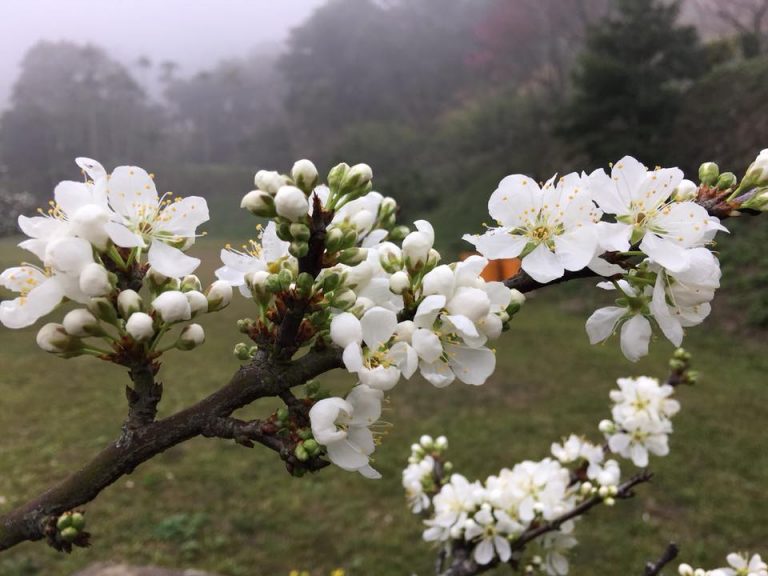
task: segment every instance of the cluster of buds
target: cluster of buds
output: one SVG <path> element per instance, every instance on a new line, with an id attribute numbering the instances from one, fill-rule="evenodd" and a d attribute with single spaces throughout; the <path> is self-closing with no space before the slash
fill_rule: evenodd
<path id="1" fill-rule="evenodd" d="M 44 529 L 47 542 L 50 546 L 59 551 L 70 553 L 74 547 L 88 547 L 90 544 L 90 534 L 85 530 L 86 526 L 85 511 L 69 511 L 57 517 L 50 517 L 46 522 Z"/>

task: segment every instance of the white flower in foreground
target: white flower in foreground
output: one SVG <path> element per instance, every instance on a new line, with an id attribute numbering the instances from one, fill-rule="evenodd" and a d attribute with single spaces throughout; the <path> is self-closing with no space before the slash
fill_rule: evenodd
<path id="1" fill-rule="evenodd" d="M 421 268 L 427 260 L 434 243 L 434 230 L 431 224 L 425 220 L 419 220 L 413 223 L 418 230 L 409 233 L 402 243 L 402 254 L 403 260 L 409 270 L 417 270 Z"/>
<path id="2" fill-rule="evenodd" d="M 633 461 L 636 466 L 644 469 L 648 464 L 649 452 L 658 456 L 665 456 L 669 453 L 668 438 L 672 431 L 672 426 L 670 420 L 650 420 L 645 418 L 633 417 L 624 420 L 621 425 L 621 429 L 607 437 L 609 447 L 611 451 Z"/>
<path id="3" fill-rule="evenodd" d="M 598 463 L 602 462 L 604 456 L 602 448 L 593 444 L 581 437 L 572 434 L 561 444 L 553 443 L 551 447 L 551 453 L 561 464 L 567 464 L 582 459 L 590 463 Z"/>
<path id="4" fill-rule="evenodd" d="M 586 323 L 586 329 L 591 345 L 607 340 L 621 325 L 621 349 L 627 359 L 636 361 L 643 356 L 647 355 L 652 331 L 651 325 L 645 314 L 649 314 L 647 307 L 649 286 L 642 295 L 624 280 L 617 281 L 626 303 L 622 306 L 611 306 L 598 309 L 589 317 Z"/>
<path id="5" fill-rule="evenodd" d="M 233 287 L 237 287 L 243 296 L 251 298 L 251 293 L 246 283 L 245 278 L 248 273 L 272 270 L 272 265 L 289 256 L 288 250 L 291 243 L 280 240 L 277 235 L 275 222 L 270 221 L 264 229 L 257 241 L 250 241 L 249 246 L 243 246 L 243 252 L 237 251 L 228 246 L 221 250 L 220 257 L 224 265 L 216 270 L 215 274 L 218 279 L 227 282 Z"/>
<path id="6" fill-rule="evenodd" d="M 551 179 L 542 190 L 533 179 L 520 175 L 511 175 L 502 180 L 488 202 L 489 213 L 500 225 L 479 236 L 465 235 L 464 239 L 473 244 L 480 253 L 490 259 L 522 257 L 522 269 L 536 281 L 546 283 L 561 277 L 566 270 L 577 271 L 588 265 L 595 255 L 598 243 L 595 224 L 601 216 L 591 200 L 588 181 L 574 172 L 559 179 L 555 185 Z"/>
<path id="7" fill-rule="evenodd" d="M 662 384 L 655 378 L 642 376 L 637 378 L 619 378 L 617 382 L 619 389 L 610 391 L 610 398 L 614 403 L 612 414 L 614 421 L 621 426 L 628 420 L 633 418 L 655 420 L 669 419 L 679 412 L 680 408 L 679 402 L 671 398 L 675 388 L 668 384 Z"/>
<path id="8" fill-rule="evenodd" d="M 602 487 L 607 487 L 618 486 L 621 478 L 621 472 L 620 467 L 617 461 L 611 459 L 602 464 L 595 462 L 590 464 L 587 469 L 587 477 Z"/>
<path id="9" fill-rule="evenodd" d="M 652 260 L 670 271 L 679 272 L 691 266 L 689 248 L 701 246 L 710 241 L 717 230 L 726 230 L 719 223 L 718 219 L 710 216 L 702 206 L 690 201 L 676 202 L 670 198 L 683 179 L 683 173 L 677 168 L 658 169 L 650 171 L 634 158 L 627 156 L 615 163 L 609 177 L 602 168 L 589 175 L 589 183 L 592 196 L 603 212 L 614 215 L 617 221 L 613 223 L 603 222 L 598 225 L 601 247 L 608 251 L 627 251 L 635 243 Z"/>
<path id="10" fill-rule="evenodd" d="M 128 319 L 125 326 L 127 332 L 135 341 L 140 342 L 146 341 L 153 337 L 155 333 L 154 328 L 154 322 L 151 316 L 142 312 L 134 312 Z"/>
<path id="11" fill-rule="evenodd" d="M 764 562 L 759 554 L 755 554 L 750 558 L 747 554 L 731 553 L 726 559 L 731 568 L 720 569 L 728 576 L 768 576 L 768 565 Z M 768 164 L 768 158 L 766 158 L 766 164 Z"/>
<path id="12" fill-rule="evenodd" d="M 359 321 L 352 313 L 341 313 L 331 321 L 331 337 L 334 342 L 344 349 L 343 360 L 348 370 L 357 374 L 362 384 L 381 390 L 389 390 L 397 384 L 401 375 L 410 378 L 417 368 L 418 360 L 416 353 L 410 345 L 405 342 L 390 343 L 398 324 L 396 314 L 390 310 L 377 306 L 368 310 Z M 362 342 L 367 346 L 363 350 Z"/>
<path id="13" fill-rule="evenodd" d="M 179 291 L 168 291 L 162 293 L 152 301 L 151 306 L 160 316 L 163 321 L 170 324 L 190 319 L 192 314 L 190 303 L 185 294 Z"/>
<path id="14" fill-rule="evenodd" d="M 364 385 L 359 385 L 352 389 L 345 399 L 335 397 L 320 400 L 311 409 L 309 414 L 313 436 L 318 443 L 326 447 L 328 456 L 333 463 L 346 470 L 357 471 L 365 477 L 376 479 L 382 476 L 369 465 L 369 458 L 375 449 L 373 434 L 369 428 L 380 418 L 383 393 Z"/>
<path id="15" fill-rule="evenodd" d="M 375 246 L 388 235 L 388 231 L 381 229 L 373 230 L 383 198 L 378 192 L 370 192 L 364 196 L 343 205 L 335 214 L 332 222 L 334 226 L 345 225 L 353 227 L 358 235 L 358 240 L 365 238 L 361 245 L 366 248 Z"/>
<path id="16" fill-rule="evenodd" d="M 541 540 L 541 546 L 547 551 L 543 567 L 548 576 L 564 576 L 568 574 L 569 568 L 569 562 L 567 556 L 568 551 L 577 545 L 577 540 L 568 532 L 564 526 L 561 530 L 555 531 L 544 535 Z M 568 526 L 572 530 L 573 523 Z"/>
<path id="17" fill-rule="evenodd" d="M 150 265 L 165 276 L 178 278 L 193 272 L 200 263 L 199 259 L 187 256 L 182 251 L 195 242 L 197 227 L 210 219 L 206 200 L 200 197 L 177 198 L 173 201 L 159 197 L 153 179 L 144 169 L 133 166 L 119 166 L 107 177 L 97 182 L 97 189 L 104 188 L 113 212 L 112 221 L 106 224 L 106 230 L 114 243 L 121 247 L 145 247 L 149 244 L 148 260 Z"/>

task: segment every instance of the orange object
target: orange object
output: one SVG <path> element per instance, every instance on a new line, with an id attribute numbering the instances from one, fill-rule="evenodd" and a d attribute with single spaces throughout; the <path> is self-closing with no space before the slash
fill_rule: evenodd
<path id="1" fill-rule="evenodd" d="M 503 281 L 516 275 L 520 269 L 520 258 L 506 258 L 508 259 L 490 260 L 481 274 L 482 278 L 487 281 Z M 462 252 L 459 259 L 464 260 L 470 256 L 478 254 L 474 252 Z"/>

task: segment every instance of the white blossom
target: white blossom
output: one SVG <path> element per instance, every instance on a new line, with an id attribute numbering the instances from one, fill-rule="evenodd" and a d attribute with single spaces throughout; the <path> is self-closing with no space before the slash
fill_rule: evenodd
<path id="1" fill-rule="evenodd" d="M 134 312 L 129 317 L 126 322 L 125 328 L 127 333 L 136 341 L 140 342 L 147 341 L 155 335 L 154 324 L 152 317 L 145 313 L 141 312 Z"/>
<path id="2" fill-rule="evenodd" d="M 192 314 L 191 307 L 189 302 L 185 294 L 179 291 L 168 291 L 162 293 L 152 301 L 151 306 L 160 316 L 163 321 L 170 324 L 190 319 Z"/>

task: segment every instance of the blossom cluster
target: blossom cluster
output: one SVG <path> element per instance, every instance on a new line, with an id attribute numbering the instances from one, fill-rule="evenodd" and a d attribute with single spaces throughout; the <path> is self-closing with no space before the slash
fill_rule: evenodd
<path id="1" fill-rule="evenodd" d="M 598 309 L 587 321 L 586 328 L 591 343 L 603 342 L 619 329 L 621 336 L 621 349 L 627 358 L 634 361 L 647 354 L 652 331 L 650 319 L 675 346 L 681 345 L 685 328 L 700 324 L 710 312 L 710 304 L 720 280 L 720 266 L 711 248 L 716 233 L 726 229 L 697 200 L 703 192 L 735 189 L 735 177 L 730 172 L 720 175 L 713 163 L 702 166 L 701 185 L 685 179 L 678 168 L 648 169 L 632 157 L 626 156 L 613 165 L 609 175 L 602 168 L 589 174 L 571 173 L 559 178 L 554 177 L 541 186 L 526 176 L 512 175 L 503 179 L 488 202 L 489 212 L 497 224 L 481 235 L 464 235 L 487 259 L 520 258 L 522 269 L 534 280 L 543 284 L 557 280 L 566 273 L 589 269 L 596 275 L 611 279 L 597 285 L 617 293 L 616 305 Z M 768 152 L 764 151 L 745 175 L 759 185 L 767 178 L 760 171 Z"/>
<path id="2" fill-rule="evenodd" d="M 728 566 L 711 570 L 705 570 L 701 568 L 694 569 L 693 567 L 687 564 L 681 564 L 678 569 L 679 576 L 768 576 L 768 564 L 764 562 L 759 554 L 750 555 L 746 553 L 734 553 L 729 554 L 726 559 Z"/>
<path id="3" fill-rule="evenodd" d="M 618 379 L 618 389 L 610 392 L 613 420 L 601 423 L 600 428 L 606 434 L 607 444 L 599 445 L 574 434 L 551 446 L 550 456 L 538 461 L 526 460 L 487 478 L 482 482 L 473 482 L 443 465 L 446 440 L 440 440 L 441 449 L 428 437 L 413 445 L 407 468 L 403 472 L 403 484 L 411 512 L 426 515 L 423 539 L 447 545 L 451 549 L 464 546 L 479 565 L 486 565 L 494 561 L 508 562 L 515 551 L 532 551 L 532 556 L 527 561 L 528 572 L 562 576 L 568 573 L 568 551 L 578 543 L 573 533 L 579 516 L 571 518 L 567 515 L 586 500 L 597 499 L 611 507 L 621 494 L 622 470 L 616 457 L 630 459 L 635 465 L 646 467 L 649 452 L 662 457 L 668 453 L 668 436 L 672 431 L 670 419 L 679 409 L 678 402 L 670 398 L 674 387 L 649 377 Z M 549 524 L 552 528 L 535 537 L 529 536 L 535 529 Z"/>
<path id="4" fill-rule="evenodd" d="M 46 323 L 38 332 L 37 343 L 44 350 L 67 357 L 89 354 L 127 365 L 170 348 L 191 350 L 204 342 L 204 331 L 200 325 L 188 322 L 201 314 L 220 310 L 228 305 L 232 291 L 228 283 L 216 282 L 204 292 L 200 280 L 192 274 L 200 261 L 183 253 L 195 242 L 197 227 L 209 219 L 205 199 L 197 197 L 171 199 L 170 194 L 159 196 L 152 175 L 136 166 L 119 166 L 110 174 L 97 161 L 79 157 L 76 161 L 86 176 L 84 182 L 64 181 L 57 185 L 49 209 L 33 217 L 19 216 L 19 227 L 29 237 L 18 245 L 39 259 L 40 264 L 24 263 L 0 273 L 0 286 L 19 294 L 16 298 L 0 302 L 0 322 L 11 329 L 30 326 L 68 300 L 81 306 L 68 311 L 61 323 Z M 183 327 L 172 343 L 161 344 L 161 337 L 175 326 Z M 89 339 L 101 339 L 108 347 L 103 348 Z"/>

